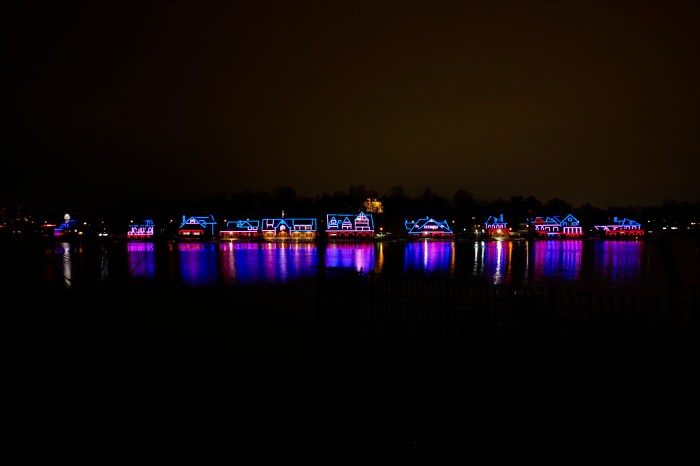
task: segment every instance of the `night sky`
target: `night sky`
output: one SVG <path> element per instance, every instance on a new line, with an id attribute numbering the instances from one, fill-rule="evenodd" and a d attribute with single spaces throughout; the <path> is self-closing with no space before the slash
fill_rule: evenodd
<path id="1" fill-rule="evenodd" d="M 360 185 L 381 195 L 400 185 L 413 197 L 428 187 L 445 198 L 464 188 L 483 200 L 533 195 L 543 201 L 557 196 L 575 205 L 589 203 L 597 206 L 658 205 L 665 199 L 699 202 L 700 110 L 700 1 L 353 1 L 219 2 L 19 2 L 3 15 L 6 48 L 2 185 L 0 205 L 53 205 L 60 213 L 86 203 L 105 205 L 138 199 L 203 198 L 245 190 L 268 191 L 291 185 L 299 196 L 332 193 Z"/>

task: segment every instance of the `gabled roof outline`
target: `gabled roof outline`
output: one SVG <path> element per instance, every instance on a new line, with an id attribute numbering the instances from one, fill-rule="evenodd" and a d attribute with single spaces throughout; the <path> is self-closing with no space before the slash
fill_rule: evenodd
<path id="1" fill-rule="evenodd" d="M 626 218 L 620 219 L 617 217 L 613 217 L 613 223 L 593 226 L 598 230 L 613 231 L 630 230 L 639 231 L 643 231 L 641 223 L 637 221 Z"/>
<path id="2" fill-rule="evenodd" d="M 621 219 L 623 220 L 619 220 L 618 217 L 614 217 L 613 222 L 619 224 L 623 226 L 641 226 L 640 222 L 626 218 Z"/>
<path id="3" fill-rule="evenodd" d="M 560 221 L 561 224 L 568 224 L 571 226 L 579 226 L 579 222 L 578 219 L 571 214 L 568 214 L 565 218 Z"/>
<path id="4" fill-rule="evenodd" d="M 499 217 L 491 216 L 489 216 L 487 220 L 483 223 L 486 225 L 505 224 L 509 223 L 505 221 L 504 222 L 503 215 L 502 213 Z"/>
<path id="5" fill-rule="evenodd" d="M 374 223 L 372 214 L 367 214 L 361 211 L 357 214 L 351 214 L 347 213 L 339 214 L 335 213 L 327 214 L 327 221 L 326 232 L 346 232 L 350 233 L 355 231 L 362 232 L 374 232 Z"/>
<path id="6" fill-rule="evenodd" d="M 437 232 L 445 235 L 449 235 L 453 234 L 452 230 L 449 227 L 447 220 L 442 221 L 438 221 L 430 217 L 426 217 L 415 221 L 405 221 L 405 226 L 408 231 L 408 234 L 422 234 L 426 229 L 431 232 Z M 431 228 L 434 224 L 435 228 Z"/>
<path id="7" fill-rule="evenodd" d="M 260 225 L 260 220 L 253 220 L 247 219 L 245 220 L 235 220 L 227 221 L 226 226 L 228 228 L 235 228 L 239 230 L 243 230 L 247 231 L 258 230 Z"/>
<path id="8" fill-rule="evenodd" d="M 178 230 L 183 230 L 186 225 L 193 227 L 197 226 L 205 230 L 209 227 L 211 227 L 211 233 L 214 234 L 214 228 L 217 223 L 214 219 L 213 215 L 207 216 L 194 216 L 187 218 L 183 214 L 183 221 Z"/>
<path id="9" fill-rule="evenodd" d="M 283 224 L 286 228 L 291 229 L 290 225 L 285 218 L 263 218 L 261 224 L 261 229 L 265 231 L 278 230 Z"/>
<path id="10" fill-rule="evenodd" d="M 261 231 L 266 232 L 275 231 L 279 229 L 287 229 L 291 232 L 296 231 L 316 231 L 317 227 L 317 222 L 316 218 L 293 218 L 263 218 L 261 222 Z M 301 228 L 299 227 L 312 227 L 310 228 Z"/>

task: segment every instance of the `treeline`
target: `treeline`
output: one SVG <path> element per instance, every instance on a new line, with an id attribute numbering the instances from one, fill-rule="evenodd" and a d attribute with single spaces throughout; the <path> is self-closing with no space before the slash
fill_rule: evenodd
<path id="1" fill-rule="evenodd" d="M 86 221 L 95 226 L 103 223 L 110 231 L 120 231 L 131 221 L 137 223 L 150 218 L 160 225 L 172 224 L 179 225 L 183 217 L 212 215 L 220 225 L 226 220 L 257 219 L 269 217 L 313 217 L 323 222 L 329 213 L 356 213 L 360 210 L 373 213 L 376 227 L 395 232 L 403 231 L 405 220 L 416 220 L 426 216 L 448 221 L 455 232 L 468 231 L 481 224 L 490 216 L 502 215 L 513 229 L 518 229 L 518 224 L 536 216 L 564 216 L 571 212 L 585 227 L 610 222 L 613 217 L 628 218 L 641 222 L 645 230 L 676 227 L 682 229 L 700 227 L 700 202 L 666 200 L 657 206 L 611 206 L 601 208 L 587 204 L 576 206 L 561 198 L 542 200 L 532 196 L 517 196 L 487 200 L 477 198 L 469 191 L 460 189 L 451 197 L 444 197 L 427 188 L 419 196 L 409 196 L 401 185 L 391 188 L 388 193 L 378 193 L 360 185 L 351 187 L 346 191 L 318 194 L 312 197 L 298 195 L 292 186 L 281 186 L 271 191 L 254 191 L 248 190 L 196 199 L 143 200 L 104 205 L 98 209 L 56 211 L 43 205 L 43 210 L 33 207 L 0 208 L 0 230 L 12 230 L 11 226 L 32 223 L 35 227 L 44 222 L 61 223 L 64 213 L 69 213 L 72 218 Z M 380 202 L 384 213 L 373 212 L 364 205 L 368 199 Z"/>
<path id="2" fill-rule="evenodd" d="M 351 187 L 346 191 L 318 194 L 312 197 L 299 196 L 292 186 L 281 186 L 271 191 L 243 191 L 194 200 L 175 199 L 168 201 L 139 202 L 123 205 L 105 214 L 116 226 L 132 220 L 155 219 L 159 224 L 170 220 L 179 221 L 185 216 L 213 215 L 217 222 L 240 219 L 259 219 L 265 217 L 313 217 L 324 220 L 328 213 L 356 213 L 361 210 L 368 212 L 365 202 L 369 199 L 380 201 L 384 213 L 374 213 L 376 226 L 395 231 L 403 230 L 405 220 L 429 216 L 439 220 L 448 220 L 454 227 L 455 231 L 461 231 L 482 223 L 491 215 L 497 216 L 503 214 L 505 221 L 515 228 L 517 224 L 535 216 L 564 216 L 571 212 L 584 226 L 609 222 L 614 217 L 626 217 L 638 221 L 644 225 L 645 229 L 676 226 L 684 228 L 694 222 L 700 222 L 700 202 L 688 202 L 668 200 L 657 206 L 610 206 L 604 209 L 587 204 L 575 206 L 561 198 L 554 198 L 543 201 L 533 196 L 514 196 L 508 199 L 485 200 L 476 198 L 468 190 L 459 190 L 450 198 L 438 195 L 428 187 L 421 195 L 413 197 L 407 195 L 403 187 L 397 186 L 390 189 L 389 193 L 380 194 L 361 185 Z"/>

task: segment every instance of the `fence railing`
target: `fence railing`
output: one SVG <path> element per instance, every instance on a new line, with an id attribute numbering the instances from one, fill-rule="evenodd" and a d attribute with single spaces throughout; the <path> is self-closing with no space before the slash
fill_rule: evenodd
<path id="1" fill-rule="evenodd" d="M 645 368 L 673 364 L 685 368 L 688 360 L 697 361 L 699 299 L 697 290 L 670 293 L 662 296 L 557 288 L 520 288 L 462 281 L 446 278 L 387 276 L 373 273 L 365 274 L 351 270 L 321 269 L 319 273 L 318 299 L 321 351 L 329 367 L 337 367 L 344 383 L 363 380 L 444 387 L 479 382 L 495 386 L 507 384 L 514 378 L 537 377 L 546 384 L 563 374 L 615 372 L 619 368 Z"/>

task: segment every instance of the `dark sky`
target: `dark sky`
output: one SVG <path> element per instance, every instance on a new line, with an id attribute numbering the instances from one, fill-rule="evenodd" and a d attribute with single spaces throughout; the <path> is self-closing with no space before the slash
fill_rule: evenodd
<path id="1" fill-rule="evenodd" d="M 694 1 L 313 1 L 279 2 L 20 2 L 3 14 L 7 56 L 3 73 L 6 77 L 2 204 L 54 203 L 61 212 L 83 202 L 108 203 L 139 198 L 198 198 L 250 189 L 256 192 L 291 185 L 303 197 L 362 185 L 381 194 L 402 185 L 410 196 L 420 195 L 426 187 L 447 198 L 462 188 L 483 199 L 533 195 L 544 201 L 557 196 L 577 205 L 658 205 L 665 199 L 699 201 L 700 137 L 700 2 Z"/>

